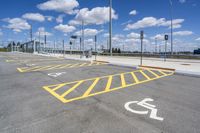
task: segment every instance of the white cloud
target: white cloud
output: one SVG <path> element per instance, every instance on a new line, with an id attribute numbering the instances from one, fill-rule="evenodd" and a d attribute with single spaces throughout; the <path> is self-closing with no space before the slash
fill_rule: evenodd
<path id="1" fill-rule="evenodd" d="M 140 34 L 139 33 L 131 32 L 133 33 L 129 33 L 127 36 L 127 38 L 138 38 L 136 39 L 140 38 Z"/>
<path id="2" fill-rule="evenodd" d="M 185 36 L 192 35 L 194 33 L 191 31 L 179 31 L 172 33 L 176 36 Z"/>
<path id="3" fill-rule="evenodd" d="M 66 15 L 62 14 L 60 15 L 56 18 L 56 22 L 59 23 L 63 23 L 63 19 L 65 16 Z"/>
<path id="4" fill-rule="evenodd" d="M 52 33 L 46 31 L 44 27 L 39 27 L 37 32 L 34 34 L 37 36 L 41 35 L 39 36 L 46 36 L 44 35 L 48 36 L 52 36 Z"/>
<path id="5" fill-rule="evenodd" d="M 200 41 L 200 37 L 196 39 L 196 41 Z"/>
<path id="6" fill-rule="evenodd" d="M 138 29 L 150 27 L 161 26 L 169 27 L 169 29 L 171 25 L 171 21 L 169 20 L 164 19 L 166 18 L 162 18 L 158 19 L 153 17 L 146 17 L 141 20 L 137 21 L 137 22 L 132 24 L 128 24 L 125 29 L 125 30 Z M 179 28 L 181 27 L 181 23 L 185 22 L 184 21 L 184 19 L 175 19 L 174 18 L 173 23 L 174 28 Z"/>
<path id="7" fill-rule="evenodd" d="M 74 31 L 75 30 L 77 29 L 73 26 L 66 25 L 60 24 L 54 27 L 54 28 L 59 31 L 66 33 L 69 33 Z"/>
<path id="8" fill-rule="evenodd" d="M 150 38 L 153 40 L 157 39 L 158 40 L 164 40 L 164 34 L 158 34 Z"/>
<path id="9" fill-rule="evenodd" d="M 76 13 L 76 12 L 75 8 L 79 6 L 79 4 L 77 0 L 49 0 L 49 1 L 42 3 L 36 6 L 41 10 L 47 10 L 51 11 L 50 10 L 59 12 L 63 12 L 68 14 L 72 14 Z"/>
<path id="10" fill-rule="evenodd" d="M 5 18 L 7 19 L 2 19 L 5 21 L 9 23 L 6 27 L 7 28 L 11 29 L 15 32 L 21 32 L 22 30 L 26 30 L 30 29 L 31 26 L 30 26 L 26 20 L 19 18 L 15 18 L 11 19 L 9 18 Z"/>
<path id="11" fill-rule="evenodd" d="M 45 16 L 46 19 L 51 22 L 54 18 L 53 16 Z"/>
<path id="12" fill-rule="evenodd" d="M 73 25 L 77 25 L 82 23 L 82 19 L 83 20 L 85 24 L 94 24 L 98 25 L 103 24 L 109 22 L 109 7 L 96 7 L 90 10 L 88 8 L 84 8 L 80 10 L 79 11 L 75 17 L 75 19 L 70 21 L 69 24 Z M 119 17 L 115 14 L 115 10 L 112 9 L 112 19 L 116 19 Z"/>
<path id="13" fill-rule="evenodd" d="M 84 35 L 87 36 L 94 36 L 100 33 L 101 32 L 103 31 L 101 30 L 99 30 L 99 31 L 95 29 L 91 29 L 87 28 L 88 29 L 84 29 Z M 83 31 L 78 31 L 74 33 L 76 34 L 74 35 L 81 36 L 82 32 Z"/>
<path id="14" fill-rule="evenodd" d="M 133 16 L 137 14 L 137 11 L 136 10 L 132 10 L 129 14 L 129 15 L 133 15 Z"/>
<path id="15" fill-rule="evenodd" d="M 0 36 L 4 35 L 3 34 L 2 29 L 0 29 Z"/>
<path id="16" fill-rule="evenodd" d="M 41 22 L 45 21 L 45 16 L 41 15 L 43 14 L 37 13 L 27 13 L 23 15 L 22 18 L 35 21 Z"/>

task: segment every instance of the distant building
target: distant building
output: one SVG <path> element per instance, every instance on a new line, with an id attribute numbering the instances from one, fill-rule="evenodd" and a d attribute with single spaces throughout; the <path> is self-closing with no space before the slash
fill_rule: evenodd
<path id="1" fill-rule="evenodd" d="M 194 54 L 200 54 L 200 48 L 196 50 L 194 50 Z"/>

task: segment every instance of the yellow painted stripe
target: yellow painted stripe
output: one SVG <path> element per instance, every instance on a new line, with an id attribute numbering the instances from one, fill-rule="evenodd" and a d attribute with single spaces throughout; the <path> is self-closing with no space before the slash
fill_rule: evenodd
<path id="1" fill-rule="evenodd" d="M 121 77 L 121 81 L 122 87 L 126 86 L 126 84 L 124 74 L 121 74 L 120 77 Z"/>
<path id="2" fill-rule="evenodd" d="M 66 85 L 67 84 L 59 84 L 59 85 L 52 89 L 52 91 L 55 91 Z"/>
<path id="3" fill-rule="evenodd" d="M 140 82 L 139 81 L 135 74 L 133 73 L 135 72 L 131 72 L 131 74 L 136 83 Z"/>
<path id="4" fill-rule="evenodd" d="M 35 69 L 40 68 L 40 66 L 38 66 L 29 68 L 28 67 L 24 68 L 20 68 L 23 72 L 27 72 L 32 70 Z"/>
<path id="5" fill-rule="evenodd" d="M 84 63 L 79 66 L 81 67 L 85 65 L 89 63 Z"/>
<path id="6" fill-rule="evenodd" d="M 68 102 L 67 101 L 67 100 L 59 95 L 55 92 L 53 91 L 49 88 L 45 86 L 44 88 L 43 86 L 43 88 L 55 97 L 64 103 Z"/>
<path id="7" fill-rule="evenodd" d="M 20 72 L 24 72 L 22 69 L 18 68 L 16 69 Z"/>
<path id="8" fill-rule="evenodd" d="M 125 87 L 120 87 L 122 86 L 115 88 L 107 90 L 109 91 L 104 91 L 93 93 L 87 96 L 88 97 L 83 97 L 83 96 L 70 99 L 68 99 L 63 103 L 68 103 L 74 101 L 86 98 L 94 96 L 105 93 L 118 90 L 123 88 Z M 131 84 L 126 85 L 126 87 L 128 87 L 139 84 L 148 82 L 154 80 L 159 79 L 156 77 L 154 78 L 153 78 L 149 80 L 145 80 Z M 166 77 L 166 76 L 162 75 L 164 76 L 160 76 L 159 78 Z M 168 75 L 167 76 L 173 75 L 173 73 L 172 73 Z"/>
<path id="9" fill-rule="evenodd" d="M 83 97 L 85 97 L 89 95 L 92 90 L 98 82 L 100 79 L 101 78 L 97 78 L 87 90 L 83 95 Z"/>
<path id="10" fill-rule="evenodd" d="M 48 68 L 54 67 L 52 66 L 46 66 L 42 67 L 42 65 L 40 68 L 34 69 L 30 71 L 33 71 L 46 70 Z M 29 71 L 31 70 L 27 70 Z"/>
<path id="11" fill-rule="evenodd" d="M 79 63 L 75 63 L 77 64 L 74 64 L 71 66 L 68 67 L 71 68 L 78 66 L 76 65 L 81 65 Z"/>
<path id="12" fill-rule="evenodd" d="M 109 75 L 107 84 L 105 90 L 105 91 L 109 91 L 111 86 L 112 80 L 112 78 L 114 77 L 110 76 Z"/>
<path id="13" fill-rule="evenodd" d="M 62 65 L 58 65 L 51 67 L 44 70 L 49 70 L 59 68 L 59 66 L 64 66 Z"/>
<path id="14" fill-rule="evenodd" d="M 150 77 L 145 74 L 141 69 L 140 72 L 143 76 L 149 80 L 152 79 Z"/>
<path id="15" fill-rule="evenodd" d="M 80 82 L 76 83 L 76 85 L 75 85 L 71 88 L 61 95 L 61 97 L 64 97 L 70 93 L 77 88 L 80 84 L 84 82 L 85 81 L 78 81 Z"/>
<path id="16" fill-rule="evenodd" d="M 157 74 L 152 71 L 148 69 L 146 69 L 146 70 L 156 77 L 159 77 Z"/>
<path id="17" fill-rule="evenodd" d="M 162 71 L 159 71 L 161 74 L 165 75 L 167 74 Z"/>
<path id="18" fill-rule="evenodd" d="M 64 65 L 60 67 L 58 68 L 60 69 L 65 68 L 73 64 L 66 64 L 68 65 Z"/>

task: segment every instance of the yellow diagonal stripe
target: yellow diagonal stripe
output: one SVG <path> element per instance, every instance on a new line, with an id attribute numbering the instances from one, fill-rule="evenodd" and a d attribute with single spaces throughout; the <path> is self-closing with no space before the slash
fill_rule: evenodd
<path id="1" fill-rule="evenodd" d="M 151 70 L 147 69 L 147 71 L 154 75 L 156 77 L 160 77 L 158 75 Z"/>
<path id="2" fill-rule="evenodd" d="M 111 87 L 112 79 L 114 77 L 110 76 L 109 75 L 107 84 L 105 90 L 105 91 L 109 91 L 110 87 Z"/>
<path id="3" fill-rule="evenodd" d="M 98 82 L 100 79 L 101 78 L 97 78 L 87 90 L 83 95 L 83 97 L 85 97 L 89 95 L 89 94 Z"/>
<path id="4" fill-rule="evenodd" d="M 66 85 L 67 84 L 60 84 L 51 90 L 55 91 Z"/>
<path id="5" fill-rule="evenodd" d="M 140 82 L 139 81 L 135 74 L 133 73 L 135 72 L 131 72 L 131 74 L 136 83 Z"/>
<path id="6" fill-rule="evenodd" d="M 152 79 L 150 77 L 145 74 L 141 69 L 140 72 L 143 76 L 149 80 Z"/>
<path id="7" fill-rule="evenodd" d="M 122 87 L 126 86 L 126 82 L 125 79 L 124 74 L 121 74 L 120 77 L 121 77 L 121 81 Z"/>
<path id="8" fill-rule="evenodd" d="M 84 80 L 80 81 L 71 88 L 61 95 L 61 97 L 64 97 L 70 93 L 75 89 L 82 83 L 85 81 L 82 81 Z"/>
<path id="9" fill-rule="evenodd" d="M 167 74 L 162 71 L 159 71 L 161 74 L 165 75 Z"/>

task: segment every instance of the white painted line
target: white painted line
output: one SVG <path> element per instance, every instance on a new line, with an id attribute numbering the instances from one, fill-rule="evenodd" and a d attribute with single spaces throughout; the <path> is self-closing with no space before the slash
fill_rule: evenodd
<path id="1" fill-rule="evenodd" d="M 62 75 L 66 73 L 67 72 L 59 72 L 57 73 L 49 73 L 48 76 L 57 77 Z"/>

